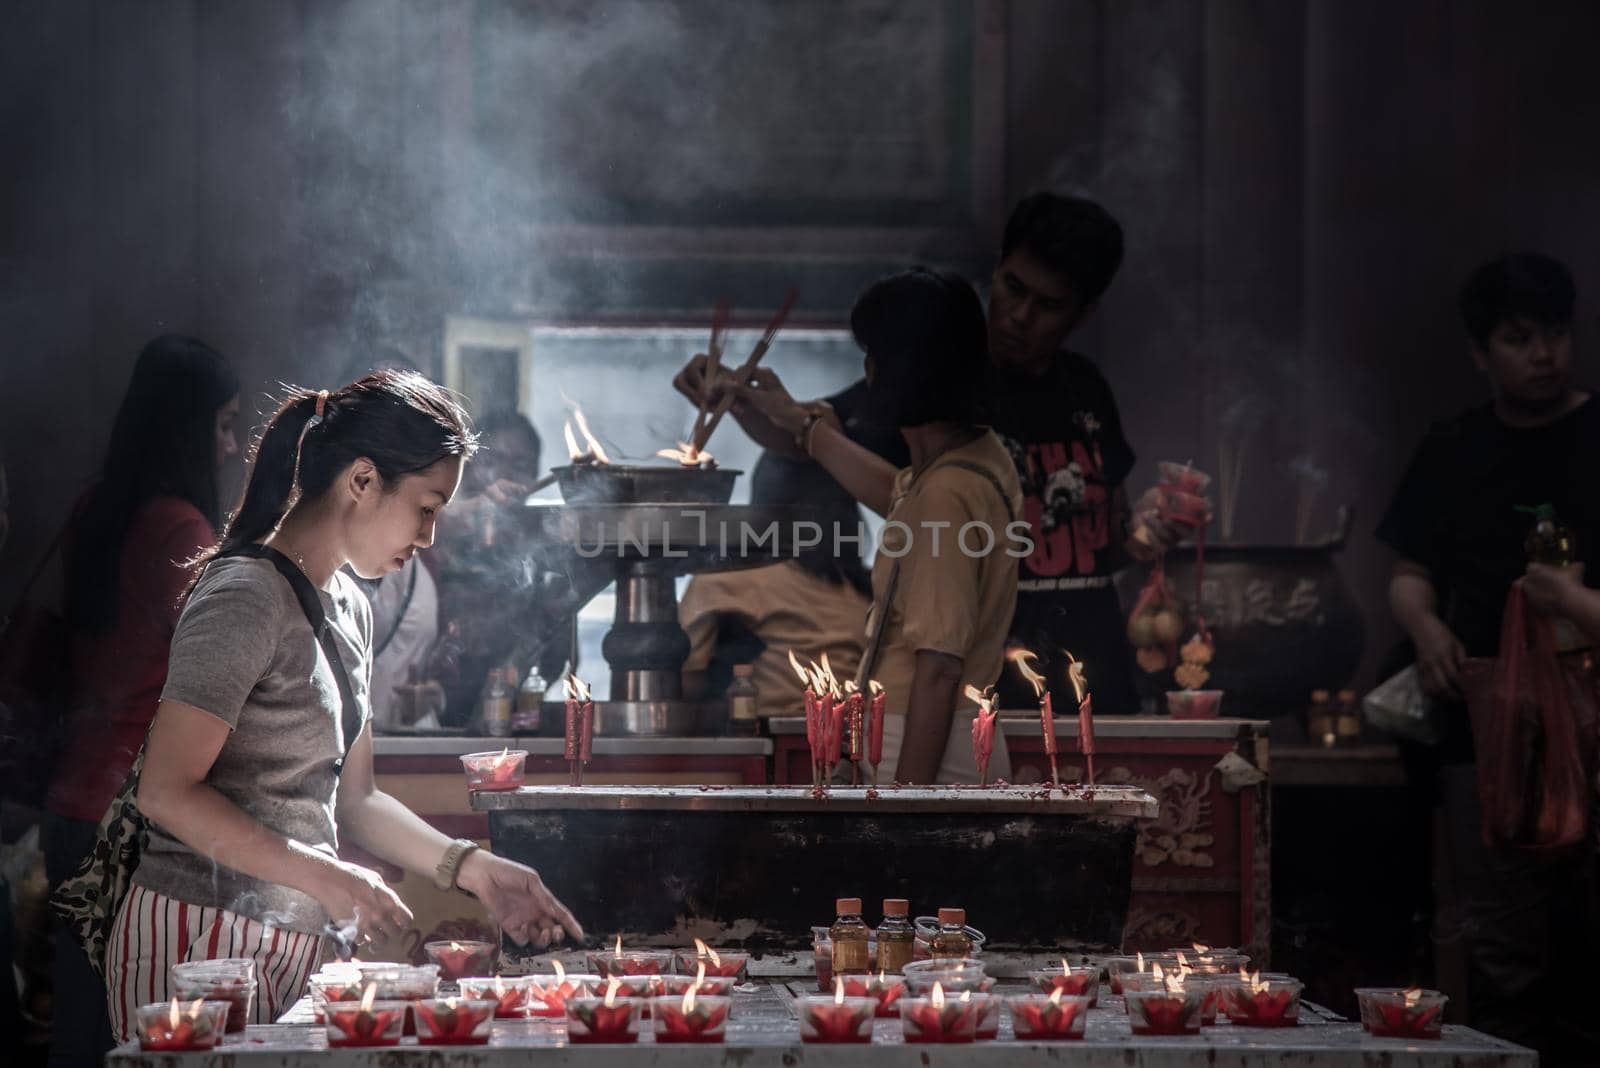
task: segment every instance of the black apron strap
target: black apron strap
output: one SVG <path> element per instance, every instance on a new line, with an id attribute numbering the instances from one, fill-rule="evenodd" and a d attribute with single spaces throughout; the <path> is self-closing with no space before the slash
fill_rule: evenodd
<path id="1" fill-rule="evenodd" d="M 285 555 L 269 546 L 252 544 L 219 554 L 216 558 L 243 557 L 269 560 L 289 583 L 315 636 L 319 643 L 335 677 L 340 695 L 346 757 L 357 740 L 362 724 L 359 706 L 317 591 L 303 571 Z M 335 773 L 342 773 L 344 758 L 335 761 Z"/>

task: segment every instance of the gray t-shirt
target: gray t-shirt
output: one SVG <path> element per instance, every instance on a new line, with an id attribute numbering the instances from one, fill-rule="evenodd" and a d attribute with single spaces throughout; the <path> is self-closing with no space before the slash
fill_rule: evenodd
<path id="1" fill-rule="evenodd" d="M 335 800 L 339 780 L 335 764 L 346 752 L 338 683 L 289 583 L 269 559 L 233 557 L 211 563 L 188 598 L 174 633 L 163 698 L 201 709 L 224 721 L 232 729 L 204 781 L 270 830 L 334 856 L 336 852 Z M 295 931 L 320 933 L 329 920 L 319 903 L 297 890 L 257 880 L 220 865 L 152 825 L 149 842 L 132 882 L 187 903 L 220 908 Z M 350 577 L 336 572 L 330 589 L 318 591 L 365 723 L 369 717 L 371 614 L 367 601 Z"/>

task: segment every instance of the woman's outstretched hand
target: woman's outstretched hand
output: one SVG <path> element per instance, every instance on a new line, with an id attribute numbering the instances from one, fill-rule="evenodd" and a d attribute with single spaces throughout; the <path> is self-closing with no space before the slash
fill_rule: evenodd
<path id="1" fill-rule="evenodd" d="M 584 936 L 583 928 L 564 905 L 549 891 L 536 871 L 526 866 L 480 849 L 471 852 L 463 859 L 456 883 L 478 898 L 501 928 L 516 943 L 541 949 L 570 937 L 580 941 Z"/>

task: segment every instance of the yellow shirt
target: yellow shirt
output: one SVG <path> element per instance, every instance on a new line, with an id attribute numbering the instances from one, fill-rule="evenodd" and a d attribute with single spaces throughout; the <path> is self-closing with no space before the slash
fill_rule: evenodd
<path id="1" fill-rule="evenodd" d="M 886 713 L 903 716 L 907 710 L 917 651 L 925 649 L 961 658 L 963 665 L 962 691 L 968 683 L 983 690 L 999 678 L 1016 603 L 1019 554 L 1025 546 L 1010 537 L 1008 526 L 1023 519 L 1022 493 L 1012 460 L 994 432 L 987 430 L 974 442 L 942 454 L 916 478 L 909 467 L 897 473 L 880 550 L 872 570 L 874 605 L 882 604 L 896 553 L 900 553 L 898 578 L 873 676 L 886 688 Z M 956 709 L 972 709 L 973 702 L 961 695 Z M 958 464 L 973 464 L 989 476 Z M 1025 534 L 1025 525 L 1010 533 Z"/>
<path id="2" fill-rule="evenodd" d="M 840 680 L 854 678 L 864 646 L 863 624 L 871 602 L 859 591 L 846 583 L 831 583 L 812 574 L 791 560 L 763 567 L 695 575 L 690 581 L 680 603 L 680 622 L 690 639 L 691 650 L 683 671 L 704 671 L 714 655 L 719 615 L 737 616 L 766 647 L 753 664 L 759 715 L 797 715 L 803 713 L 803 685 L 789 663 L 790 648 L 805 661 L 819 660 L 825 652 L 836 675 Z"/>

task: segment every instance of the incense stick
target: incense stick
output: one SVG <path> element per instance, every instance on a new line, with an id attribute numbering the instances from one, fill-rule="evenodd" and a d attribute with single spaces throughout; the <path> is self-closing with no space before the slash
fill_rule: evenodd
<path id="1" fill-rule="evenodd" d="M 740 385 L 745 384 L 770 347 L 771 343 L 782 326 L 798 297 L 799 289 L 791 289 L 744 364 L 735 372 L 735 382 Z M 691 443 L 693 452 L 697 454 L 704 449 L 710 437 L 736 398 L 735 392 L 729 391 L 723 395 L 708 423 Z"/>

